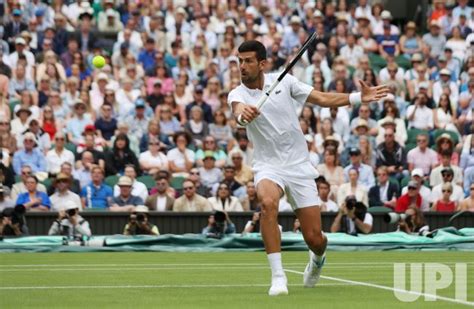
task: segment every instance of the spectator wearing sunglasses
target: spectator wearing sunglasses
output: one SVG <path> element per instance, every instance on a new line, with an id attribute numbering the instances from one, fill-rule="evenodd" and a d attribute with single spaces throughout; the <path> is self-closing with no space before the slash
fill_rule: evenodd
<path id="1" fill-rule="evenodd" d="M 432 211 L 443 212 L 454 212 L 456 208 L 457 204 L 458 203 L 451 200 L 451 196 L 453 192 L 453 187 L 451 183 L 447 182 L 443 184 L 442 185 L 442 197 L 433 203 L 433 207 L 431 209 Z"/>
<path id="2" fill-rule="evenodd" d="M 210 204 L 207 199 L 200 195 L 196 193 L 196 187 L 194 183 L 190 180 L 186 180 L 183 184 L 183 195 L 175 200 L 173 207 L 173 211 L 178 212 L 201 212 L 212 211 L 212 208 Z"/>
<path id="3" fill-rule="evenodd" d="M 65 134 L 62 132 L 57 132 L 54 137 L 54 148 L 48 151 L 46 155 L 46 159 L 48 168 L 48 173 L 51 175 L 55 175 L 60 172 L 61 166 L 63 162 L 68 162 L 73 166 L 75 162 L 74 154 L 69 150 L 65 148 Z"/>

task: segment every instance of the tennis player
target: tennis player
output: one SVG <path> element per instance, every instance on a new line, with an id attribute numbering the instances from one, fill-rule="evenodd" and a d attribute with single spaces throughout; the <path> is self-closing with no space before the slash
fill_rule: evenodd
<path id="1" fill-rule="evenodd" d="M 349 94 L 319 92 L 288 74 L 282 80 L 259 111 L 254 105 L 277 78 L 279 74 L 263 74 L 267 65 L 265 47 L 259 41 L 246 41 L 239 46 L 238 53 L 242 83 L 228 94 L 228 102 L 239 123 L 247 126 L 248 135 L 254 146 L 254 154 L 253 167 L 258 197 L 262 204 L 261 217 L 261 231 L 272 274 L 271 286 L 269 292 L 271 296 L 288 294 L 287 279 L 283 269 L 281 257 L 281 238 L 277 220 L 280 197 L 286 192 L 288 199 L 300 222 L 303 236 L 310 250 L 310 260 L 305 269 L 303 283 L 305 287 L 314 287 L 318 281 L 324 264 L 327 239 L 321 229 L 320 203 L 314 179 L 318 177 L 317 172 L 310 163 L 306 142 L 300 127 L 296 108 L 306 102 L 325 107 L 339 107 L 357 103 L 370 103 L 385 97 L 388 91 L 387 86 L 369 87 L 360 80 L 361 92 Z"/>

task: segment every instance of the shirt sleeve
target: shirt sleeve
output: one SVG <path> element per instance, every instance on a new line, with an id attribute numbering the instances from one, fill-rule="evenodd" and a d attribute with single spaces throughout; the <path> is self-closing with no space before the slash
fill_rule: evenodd
<path id="1" fill-rule="evenodd" d="M 245 103 L 243 98 L 241 94 L 239 93 L 238 88 L 236 88 L 230 92 L 228 96 L 228 100 L 227 102 L 231 110 L 232 110 L 232 102 L 238 102 Z"/>
<path id="2" fill-rule="evenodd" d="M 313 87 L 300 81 L 293 76 L 291 75 L 286 75 L 284 79 L 286 84 L 288 84 L 290 92 L 291 97 L 300 103 L 305 103 L 309 95 L 313 89 Z"/>

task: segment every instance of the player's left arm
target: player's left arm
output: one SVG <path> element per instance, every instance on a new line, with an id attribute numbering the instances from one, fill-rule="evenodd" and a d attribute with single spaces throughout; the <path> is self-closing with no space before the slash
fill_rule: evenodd
<path id="1" fill-rule="evenodd" d="M 356 103 L 368 103 L 377 101 L 385 97 L 389 93 L 389 88 L 385 85 L 378 86 L 374 87 L 370 87 L 364 82 L 360 79 L 361 92 L 354 93 L 350 94 L 340 93 L 331 93 L 321 92 L 313 89 L 307 98 L 307 102 L 318 105 L 322 107 L 339 107 L 348 105 Z"/>

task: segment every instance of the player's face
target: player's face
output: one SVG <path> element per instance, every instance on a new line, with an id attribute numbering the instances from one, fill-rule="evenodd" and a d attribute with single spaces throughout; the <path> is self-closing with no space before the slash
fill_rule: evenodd
<path id="1" fill-rule="evenodd" d="M 258 61 L 256 56 L 256 52 L 244 52 L 239 54 L 238 58 L 239 58 L 240 67 L 241 79 L 243 83 L 250 83 L 256 81 L 259 77 L 265 66 L 266 60 Z"/>

